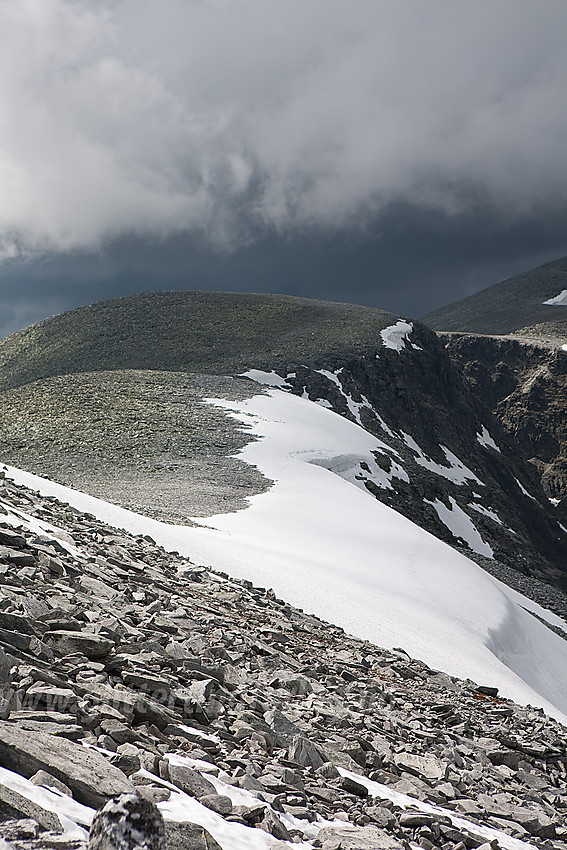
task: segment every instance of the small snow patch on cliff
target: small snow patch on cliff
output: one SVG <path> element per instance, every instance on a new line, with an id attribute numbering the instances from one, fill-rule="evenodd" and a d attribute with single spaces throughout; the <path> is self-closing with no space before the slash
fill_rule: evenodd
<path id="1" fill-rule="evenodd" d="M 434 461 L 427 455 L 410 435 L 402 431 L 402 437 L 408 448 L 413 451 L 416 456 L 414 459 L 417 464 L 430 471 L 460 486 L 464 484 L 468 481 L 476 481 L 479 485 L 484 486 L 483 482 L 467 467 L 465 466 L 459 458 L 446 447 L 442 445 L 440 447 L 445 456 L 449 466 L 443 466 Z"/>
<path id="2" fill-rule="evenodd" d="M 285 378 L 282 377 L 274 371 L 268 372 L 255 369 L 251 369 L 246 372 L 240 374 L 239 377 L 246 377 L 262 385 L 290 390 L 291 386 L 287 383 Z"/>
<path id="3" fill-rule="evenodd" d="M 543 302 L 544 305 L 567 306 L 567 289 L 564 289 L 557 295 Z"/>
<path id="4" fill-rule="evenodd" d="M 477 440 L 479 444 L 486 448 L 491 448 L 499 452 L 501 451 L 491 436 L 487 428 L 483 424 L 482 431 L 476 434 Z"/>
<path id="5" fill-rule="evenodd" d="M 468 547 L 473 551 L 488 558 L 492 559 L 494 554 L 492 549 L 482 538 L 476 527 L 468 515 L 461 509 L 453 498 L 449 496 L 450 506 L 448 508 L 441 500 L 435 499 L 434 503 L 424 498 L 424 502 L 431 505 L 437 513 L 440 520 L 448 529 L 455 538 L 460 538 L 465 541 Z"/>
<path id="6" fill-rule="evenodd" d="M 386 327 L 380 332 L 383 342 L 384 347 L 400 352 L 406 347 L 406 341 L 413 329 L 413 323 L 401 320 L 394 325 Z"/>

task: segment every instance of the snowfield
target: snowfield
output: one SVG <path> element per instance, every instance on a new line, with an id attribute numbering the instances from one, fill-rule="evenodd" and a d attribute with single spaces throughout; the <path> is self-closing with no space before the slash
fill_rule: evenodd
<path id="1" fill-rule="evenodd" d="M 176 550 L 194 561 L 274 589 L 278 596 L 346 629 L 350 633 L 387 648 L 402 647 L 411 656 L 449 674 L 499 688 L 502 694 L 520 703 L 540 706 L 567 725 L 567 644 L 526 610 L 567 629 L 564 621 L 497 581 L 463 556 L 340 475 L 341 468 L 351 469 L 353 460 L 381 447 L 380 441 L 358 425 L 313 402 L 274 388 L 242 402 L 208 401 L 231 412 L 255 439 L 238 456 L 275 482 L 268 491 L 250 498 L 248 509 L 198 520 L 200 527 L 167 525 L 8 466 L 6 470 L 16 481 L 58 498 L 115 526 L 151 536 L 166 549 Z"/>

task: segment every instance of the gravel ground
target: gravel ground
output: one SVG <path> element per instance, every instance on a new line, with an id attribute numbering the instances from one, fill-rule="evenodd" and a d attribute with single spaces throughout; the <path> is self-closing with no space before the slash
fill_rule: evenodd
<path id="1" fill-rule="evenodd" d="M 4 394 L 0 423 L 0 460 L 168 523 L 189 523 L 191 517 L 205 517 L 246 507 L 246 498 L 269 489 L 270 483 L 259 471 L 232 456 L 250 440 L 230 415 L 202 400 L 206 398 L 246 399 L 264 390 L 246 379 L 132 370 L 50 378 Z"/>

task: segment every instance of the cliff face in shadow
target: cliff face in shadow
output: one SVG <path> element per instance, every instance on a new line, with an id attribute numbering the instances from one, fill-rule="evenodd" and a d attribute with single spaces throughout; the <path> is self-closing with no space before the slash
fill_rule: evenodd
<path id="1" fill-rule="evenodd" d="M 543 490 L 538 469 L 527 462 L 508 428 L 493 414 L 481 387 L 474 387 L 451 360 L 441 341 L 425 327 L 416 324 L 401 352 L 382 347 L 377 352 L 329 361 L 320 369 L 288 365 L 277 370 L 292 392 L 307 397 L 358 423 L 383 441 L 384 449 L 340 472 L 376 497 L 450 544 L 465 545 L 469 557 L 490 556 L 528 575 L 558 576 L 565 562 L 567 535 L 559 527 L 555 510 Z"/>
<path id="2" fill-rule="evenodd" d="M 545 493 L 550 498 L 560 500 L 557 510 L 559 516 L 567 520 L 567 386 L 567 351 L 541 342 L 459 334 L 441 334 L 450 356 L 476 393 L 482 396 L 517 444 L 519 449 L 537 470 Z"/>

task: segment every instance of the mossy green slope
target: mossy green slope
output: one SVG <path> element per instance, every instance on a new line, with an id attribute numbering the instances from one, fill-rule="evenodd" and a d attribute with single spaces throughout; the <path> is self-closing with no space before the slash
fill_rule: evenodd
<path id="1" fill-rule="evenodd" d="M 0 341 L 0 391 L 45 377 L 89 371 L 125 369 L 151 369 L 213 374 L 234 374 L 249 368 L 276 368 L 280 364 L 305 362 L 335 354 L 360 351 L 380 344 L 379 331 L 398 319 L 392 314 L 368 307 L 303 299 L 289 296 L 192 291 L 144 293 L 98 303 L 52 317 Z"/>
<path id="2" fill-rule="evenodd" d="M 537 333 L 531 334 L 543 338 L 567 338 L 567 306 L 545 305 L 544 301 L 556 296 L 567 287 L 567 256 L 531 270 L 521 275 L 505 280 L 469 297 L 427 314 L 421 320 L 433 330 L 503 335 L 537 327 Z"/>

